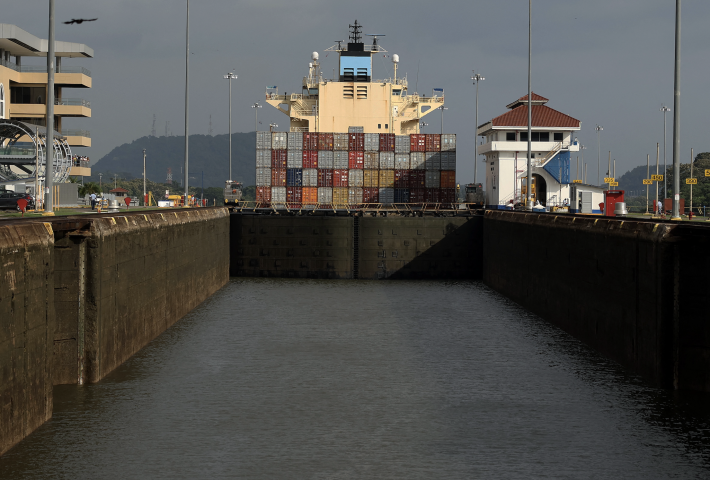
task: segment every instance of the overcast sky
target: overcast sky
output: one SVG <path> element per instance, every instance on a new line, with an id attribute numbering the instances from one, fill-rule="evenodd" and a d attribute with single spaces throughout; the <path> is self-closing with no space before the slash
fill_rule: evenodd
<path id="1" fill-rule="evenodd" d="M 342 2 L 318 0 L 193 0 L 191 5 L 190 66 L 190 134 L 207 134 L 211 113 L 214 134 L 227 133 L 228 86 L 222 76 L 233 69 L 240 76 L 233 84 L 233 131 L 254 131 L 254 112 L 250 105 L 263 99 L 265 85 L 278 85 L 282 93 L 299 91 L 312 51 L 319 51 L 325 74 L 337 67 L 337 55 L 322 52 L 339 39 L 347 39 L 347 25 L 357 19 L 364 27 L 364 33 L 387 34 L 379 43 L 390 53 L 400 54 L 399 75 L 407 73 L 411 90 L 430 95 L 432 87 L 443 87 L 446 92 L 445 132 L 458 134 L 458 181 L 465 182 L 473 180 L 474 88 L 470 80 L 472 68 L 486 76 L 480 87 L 479 124 L 505 112 L 505 105 L 527 93 L 527 2 L 523 0 L 470 1 L 450 0 L 422 3 L 401 0 Z M 595 124 L 605 127 L 601 135 L 602 177 L 609 149 L 617 162 L 617 177 L 629 168 L 645 163 L 647 153 L 655 163 L 655 142 L 661 142 L 661 163 L 663 158 L 663 117 L 660 104 L 673 105 L 674 0 L 533 0 L 533 91 L 550 99 L 549 106 L 583 121 L 579 139 L 587 148 L 584 157 L 589 166 L 589 181 L 596 178 L 598 149 Z M 119 145 L 149 134 L 156 113 L 158 135 L 163 135 L 167 120 L 174 135 L 184 135 L 185 1 L 172 0 L 116 0 L 109 2 L 59 0 L 56 7 L 56 39 L 84 43 L 95 50 L 95 59 L 65 59 L 65 64 L 84 66 L 92 71 L 92 90 L 70 89 L 63 95 L 91 100 L 93 118 L 68 121 L 69 125 L 91 130 L 93 147 L 83 150 L 95 161 Z M 681 98 L 681 162 L 689 162 L 691 146 L 697 152 L 710 150 L 708 38 L 710 34 L 710 1 L 686 0 L 683 5 L 683 56 Z M 4 2 L 1 22 L 15 24 L 35 35 L 47 38 L 47 1 Z M 286 131 L 287 117 L 267 105 L 258 112 L 262 130 L 272 121 Z M 374 70 L 376 78 L 392 76 L 390 59 L 375 57 Z M 439 112 L 428 115 L 426 133 L 440 131 Z M 76 17 L 99 18 L 96 22 L 68 26 L 60 22 Z M 668 115 L 668 164 L 672 161 L 672 113 Z"/>

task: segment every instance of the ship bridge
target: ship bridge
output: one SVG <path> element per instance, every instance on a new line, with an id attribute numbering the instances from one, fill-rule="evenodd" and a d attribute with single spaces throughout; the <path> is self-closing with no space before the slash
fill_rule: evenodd
<path id="1" fill-rule="evenodd" d="M 367 45 L 362 42 L 361 25 L 356 21 L 354 25 L 350 25 L 350 38 L 347 44 L 341 41 L 325 50 L 338 53 L 338 73 L 329 79 L 324 78 L 319 61 L 319 53 L 313 52 L 307 75 L 303 77 L 301 91 L 281 94 L 277 86 L 266 87 L 266 102 L 290 117 L 290 131 L 301 132 L 325 132 L 346 133 L 350 131 L 369 133 L 393 133 L 399 135 L 419 133 L 421 119 L 435 109 L 444 105 L 444 89 L 433 89 L 431 96 L 421 95 L 417 92 L 409 93 L 407 77 L 397 77 L 398 55 L 391 55 L 394 67 L 394 78 L 374 79 L 372 60 L 374 54 L 386 54 L 387 50 L 377 43 L 379 35 L 373 35 L 373 44 Z"/>

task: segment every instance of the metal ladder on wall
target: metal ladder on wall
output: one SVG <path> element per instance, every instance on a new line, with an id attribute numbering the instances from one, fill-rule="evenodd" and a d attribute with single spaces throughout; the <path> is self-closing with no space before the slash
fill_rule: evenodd
<path id="1" fill-rule="evenodd" d="M 357 215 L 353 217 L 353 278 L 358 280 L 359 276 L 359 218 Z"/>

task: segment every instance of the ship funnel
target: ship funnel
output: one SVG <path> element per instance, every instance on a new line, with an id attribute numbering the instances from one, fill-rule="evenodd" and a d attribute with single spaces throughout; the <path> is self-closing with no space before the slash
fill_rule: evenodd
<path id="1" fill-rule="evenodd" d="M 319 53 L 317 52 L 312 52 L 312 53 L 311 57 L 313 61 L 317 61 L 319 58 Z"/>

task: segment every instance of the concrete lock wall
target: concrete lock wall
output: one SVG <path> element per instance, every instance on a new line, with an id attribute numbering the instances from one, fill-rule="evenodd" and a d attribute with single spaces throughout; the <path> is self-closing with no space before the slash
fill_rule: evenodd
<path id="1" fill-rule="evenodd" d="M 36 223 L 20 225 L 0 226 L 0 331 L 0 456 L 50 418 L 52 414 L 52 337 L 54 332 L 53 289 L 52 267 L 53 261 L 53 238 L 51 224 Z"/>
<path id="2" fill-rule="evenodd" d="M 706 253 L 710 242 L 710 229 L 679 224 L 659 224 L 611 219 L 497 212 L 489 211 L 485 215 L 483 281 L 523 306 L 570 333 L 605 355 L 662 387 L 710 391 L 710 320 L 702 301 L 705 296 L 706 278 L 710 262 Z"/>
<path id="3" fill-rule="evenodd" d="M 414 217 L 288 216 L 231 214 L 231 274 L 237 276 L 265 276 L 306 278 L 373 279 L 396 278 L 479 278 L 481 269 L 482 217 Z"/>

